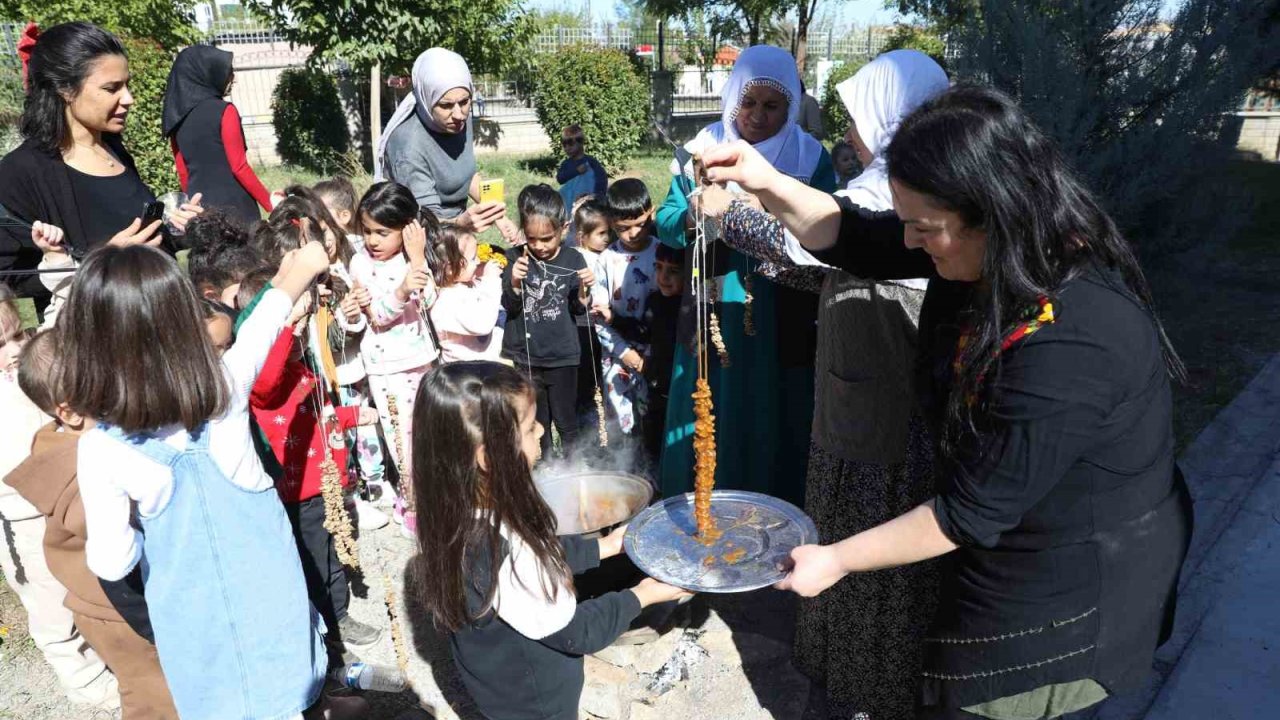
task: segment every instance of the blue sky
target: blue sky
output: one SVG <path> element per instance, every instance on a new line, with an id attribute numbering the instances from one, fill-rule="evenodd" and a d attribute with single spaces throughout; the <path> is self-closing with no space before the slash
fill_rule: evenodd
<path id="1" fill-rule="evenodd" d="M 885 0 L 845 0 L 844 2 L 822 3 L 828 7 L 836 7 L 838 24 L 857 24 L 862 25 L 892 22 L 896 16 L 895 12 L 884 9 Z M 528 6 L 535 8 L 547 8 L 551 9 L 566 8 L 578 9 L 586 5 L 590 6 L 593 17 L 604 20 L 616 18 L 616 0 L 526 0 Z M 1181 4 L 1181 0 L 1165 0 L 1165 7 L 1167 12 Z"/>

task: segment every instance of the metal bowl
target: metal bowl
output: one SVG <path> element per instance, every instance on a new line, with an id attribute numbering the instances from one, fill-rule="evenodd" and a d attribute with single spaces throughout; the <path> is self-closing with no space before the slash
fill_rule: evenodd
<path id="1" fill-rule="evenodd" d="M 624 540 L 624 550 L 638 568 L 657 580 L 696 592 L 717 593 L 743 592 L 770 586 L 786 577 L 791 550 L 798 546 L 818 542 L 818 533 L 812 520 L 794 505 L 770 496 L 746 491 L 722 490 L 712 492 L 711 513 L 721 534 L 713 543 L 705 544 L 697 537 L 693 509 L 693 493 L 672 497 L 646 509 L 630 522 Z"/>
<path id="2" fill-rule="evenodd" d="M 643 477 L 621 472 L 601 471 L 585 471 L 535 478 L 535 484 L 556 517 L 558 535 L 577 535 L 593 533 L 628 521 L 649 504 L 654 494 L 653 486 Z"/>

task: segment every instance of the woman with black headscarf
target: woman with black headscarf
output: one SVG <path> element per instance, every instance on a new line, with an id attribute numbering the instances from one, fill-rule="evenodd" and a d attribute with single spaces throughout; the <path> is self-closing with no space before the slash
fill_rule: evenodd
<path id="1" fill-rule="evenodd" d="M 163 111 L 163 132 L 170 140 L 182 188 L 186 192 L 199 191 L 206 207 L 221 207 L 250 224 L 260 219 L 259 206 L 268 213 L 271 209 L 270 194 L 248 163 L 240 115 L 234 105 L 224 99 L 230 90 L 233 78 L 232 53 L 208 45 L 196 45 L 182 50 L 176 58 L 168 78 Z"/>

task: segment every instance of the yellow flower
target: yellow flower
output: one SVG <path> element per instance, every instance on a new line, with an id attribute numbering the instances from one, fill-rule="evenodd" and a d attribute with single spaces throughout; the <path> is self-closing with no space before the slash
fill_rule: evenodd
<path id="1" fill-rule="evenodd" d="M 1054 309 L 1051 302 L 1046 302 L 1042 309 L 1042 311 L 1037 319 L 1039 322 L 1046 323 L 1052 323 L 1054 320 Z"/>
<path id="2" fill-rule="evenodd" d="M 498 251 L 490 244 L 482 244 L 477 247 L 477 258 L 480 263 L 493 262 L 497 263 L 500 267 L 505 268 L 507 264 L 507 259 L 504 254 Z"/>

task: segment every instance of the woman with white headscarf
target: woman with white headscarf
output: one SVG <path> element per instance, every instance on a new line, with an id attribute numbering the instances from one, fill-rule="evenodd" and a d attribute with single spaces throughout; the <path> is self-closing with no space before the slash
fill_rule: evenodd
<path id="1" fill-rule="evenodd" d="M 756 273 L 761 263 L 716 242 L 708 254 L 719 293 L 715 307 L 728 359 L 712 358 L 710 376 L 717 420 L 717 487 L 759 491 L 801 504 L 813 397 L 814 322 L 817 310 L 814 295 L 780 287 Z M 694 155 L 722 143 L 744 140 L 752 144 L 776 169 L 813 187 L 831 192 L 836 186 L 831 158 L 823 146 L 796 124 L 801 108 L 801 85 L 794 59 L 787 51 L 771 46 L 754 46 L 742 52 L 723 91 L 721 120 L 704 128 L 685 148 Z M 671 384 L 660 476 L 663 493 L 669 497 L 692 490 L 693 475 L 693 414 L 690 396 L 696 376 L 691 321 L 681 325 Z M 692 167 L 673 164 L 671 189 L 655 217 L 660 241 L 675 248 L 688 248 L 692 225 L 687 196 L 693 190 Z"/>
<path id="2" fill-rule="evenodd" d="M 806 488 L 806 511 L 814 520 L 823 543 L 835 542 L 890 520 L 935 495 L 931 449 L 923 420 L 915 413 L 913 364 L 917 353 L 917 325 L 927 283 L 923 280 L 875 282 L 820 265 L 775 219 L 716 185 L 701 195 L 707 213 L 720 218 L 724 242 L 758 259 L 784 266 L 820 266 L 824 275 L 819 303 L 815 409 Z M 851 575 L 819 597 L 801 601 L 796 630 L 795 665 L 827 693 L 825 717 L 846 719 L 864 713 L 873 720 L 913 719 L 918 691 L 923 635 L 935 607 L 938 575 L 936 563 L 922 563 L 873 573 Z M 867 234 L 903 234 L 892 204 L 881 152 L 904 116 L 949 87 L 945 72 L 924 53 L 901 49 L 878 57 L 836 88 L 853 121 L 846 139 L 858 153 L 865 170 L 837 194 L 850 198 L 865 219 Z"/>
<path id="3" fill-rule="evenodd" d="M 375 179 L 395 181 L 410 188 L 421 206 L 428 209 L 444 223 L 452 223 L 470 232 L 481 232 L 502 217 L 505 210 L 502 202 L 495 201 L 467 206 L 467 199 L 479 200 L 479 179 L 476 172 L 471 115 L 474 93 L 470 71 L 465 60 L 458 54 L 443 48 L 431 48 L 418 56 L 412 70 L 412 92 L 400 103 L 381 136 L 375 156 Z"/>

